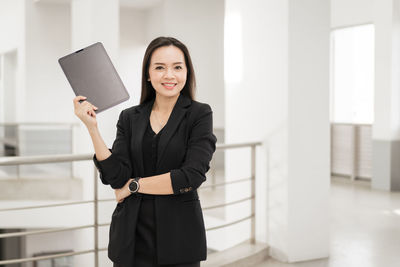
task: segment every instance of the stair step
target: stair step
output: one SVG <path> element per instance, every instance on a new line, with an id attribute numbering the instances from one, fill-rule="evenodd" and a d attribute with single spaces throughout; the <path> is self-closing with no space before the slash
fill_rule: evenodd
<path id="1" fill-rule="evenodd" d="M 201 267 L 218 267 L 216 266 L 225 267 L 248 267 L 260 263 L 264 261 L 268 258 L 268 245 L 264 243 L 260 242 L 256 242 L 255 244 L 251 244 L 250 239 L 231 248 L 227 249 L 223 251 L 213 253 L 207 256 L 207 260 L 201 263 Z"/>

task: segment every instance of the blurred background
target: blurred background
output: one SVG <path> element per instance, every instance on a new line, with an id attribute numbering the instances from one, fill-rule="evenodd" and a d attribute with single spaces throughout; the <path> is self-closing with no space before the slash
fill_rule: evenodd
<path id="1" fill-rule="evenodd" d="M 111 147 L 115 137 L 118 115 L 123 109 L 139 104 L 142 60 L 147 45 L 157 36 L 173 36 L 187 45 L 193 60 L 197 81 L 196 100 L 210 104 L 213 110 L 214 130 L 219 142 L 206 181 L 198 190 L 207 231 L 208 258 L 201 266 L 269 266 L 392 267 L 400 265 L 400 133 L 400 0 L 89 0 L 0 0 L 0 266 L 30 267 L 113 266 L 107 255 L 109 222 L 116 203 L 112 189 L 100 183 L 92 161 L 93 147 L 85 126 L 74 116 L 72 100 L 75 96 L 58 63 L 59 58 L 97 42 L 103 43 L 130 95 L 130 100 L 97 115 L 99 129 L 107 145 Z"/>

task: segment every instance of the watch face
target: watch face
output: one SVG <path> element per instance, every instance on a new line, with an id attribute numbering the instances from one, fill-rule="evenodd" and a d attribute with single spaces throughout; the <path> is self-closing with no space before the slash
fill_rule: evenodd
<path id="1" fill-rule="evenodd" d="M 131 192 L 135 192 L 137 189 L 137 185 L 136 181 L 133 181 L 129 184 L 129 188 Z"/>

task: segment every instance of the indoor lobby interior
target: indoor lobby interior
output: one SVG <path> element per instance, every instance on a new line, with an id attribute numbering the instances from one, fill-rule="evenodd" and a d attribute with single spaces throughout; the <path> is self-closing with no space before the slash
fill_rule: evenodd
<path id="1" fill-rule="evenodd" d="M 160 36 L 175 37 L 188 47 L 196 76 L 195 100 L 209 105 L 212 110 L 212 131 L 217 139 L 216 148 L 205 174 L 206 180 L 196 189 L 204 221 L 207 243 L 207 259 L 201 261 L 201 267 L 400 267 L 400 0 L 0 0 L 0 267 L 112 267 L 113 263 L 108 256 L 110 223 L 117 206 L 114 189 L 103 183 L 93 160 L 94 148 L 87 129 L 74 113 L 74 92 L 59 63 L 59 59 L 97 42 L 102 43 L 130 97 L 125 101 L 97 114 L 98 128 L 108 149 L 112 147 L 119 129 L 117 123 L 123 111 L 140 104 L 142 80 L 142 63 L 146 48 L 153 39 Z"/>

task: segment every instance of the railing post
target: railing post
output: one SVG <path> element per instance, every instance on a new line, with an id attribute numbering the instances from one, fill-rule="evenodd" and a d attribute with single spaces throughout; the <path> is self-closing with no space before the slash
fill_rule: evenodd
<path id="1" fill-rule="evenodd" d="M 255 166 L 256 156 L 256 147 L 253 143 L 253 145 L 251 145 L 251 179 L 252 177 L 251 184 L 251 197 L 252 195 L 251 204 L 251 215 L 253 216 L 251 219 L 251 240 L 250 240 L 252 244 L 255 244 L 255 197 L 255 175 L 256 169 L 255 171 L 256 164 Z"/>
<path id="2" fill-rule="evenodd" d="M 266 180 L 266 218 L 265 216 L 266 224 L 266 231 L 267 239 L 269 239 L 270 229 L 269 215 L 270 211 L 270 174 L 271 170 L 270 165 L 271 167 L 270 156 L 270 144 L 268 139 L 265 143 L 266 153 L 266 175 L 267 173 Z"/>
<path id="3" fill-rule="evenodd" d="M 21 156 L 20 141 L 20 128 L 18 123 L 15 128 L 16 132 L 16 156 Z M 20 165 L 19 163 L 16 167 L 17 175 L 17 179 L 18 179 L 22 178 L 20 176 Z"/>
<path id="4" fill-rule="evenodd" d="M 352 155 L 351 162 L 351 179 L 353 182 L 356 178 L 357 172 L 357 132 L 357 127 L 354 123 L 353 125 L 351 125 L 352 132 L 351 141 L 352 145 L 351 146 L 352 151 L 351 154 Z"/>
<path id="5" fill-rule="evenodd" d="M 70 127 L 70 142 L 71 140 L 70 145 L 71 149 L 70 153 L 73 154 L 74 152 L 74 144 L 73 140 L 74 136 L 74 131 L 73 124 L 71 124 Z M 71 161 L 70 170 L 71 174 L 71 178 L 74 178 L 74 163 L 75 162 Z"/>
<path id="6" fill-rule="evenodd" d="M 98 186 L 97 169 L 95 165 L 94 168 L 94 252 L 95 260 L 94 258 L 95 267 L 99 267 L 98 256 L 99 249 L 98 242 L 99 244 L 98 239 L 98 192 L 97 188 Z"/>
<path id="7" fill-rule="evenodd" d="M 216 187 L 214 185 L 216 182 L 216 170 L 215 157 L 212 157 L 211 164 L 211 178 L 212 182 L 211 180 L 213 187 L 212 185 L 212 190 L 214 191 Z"/>

